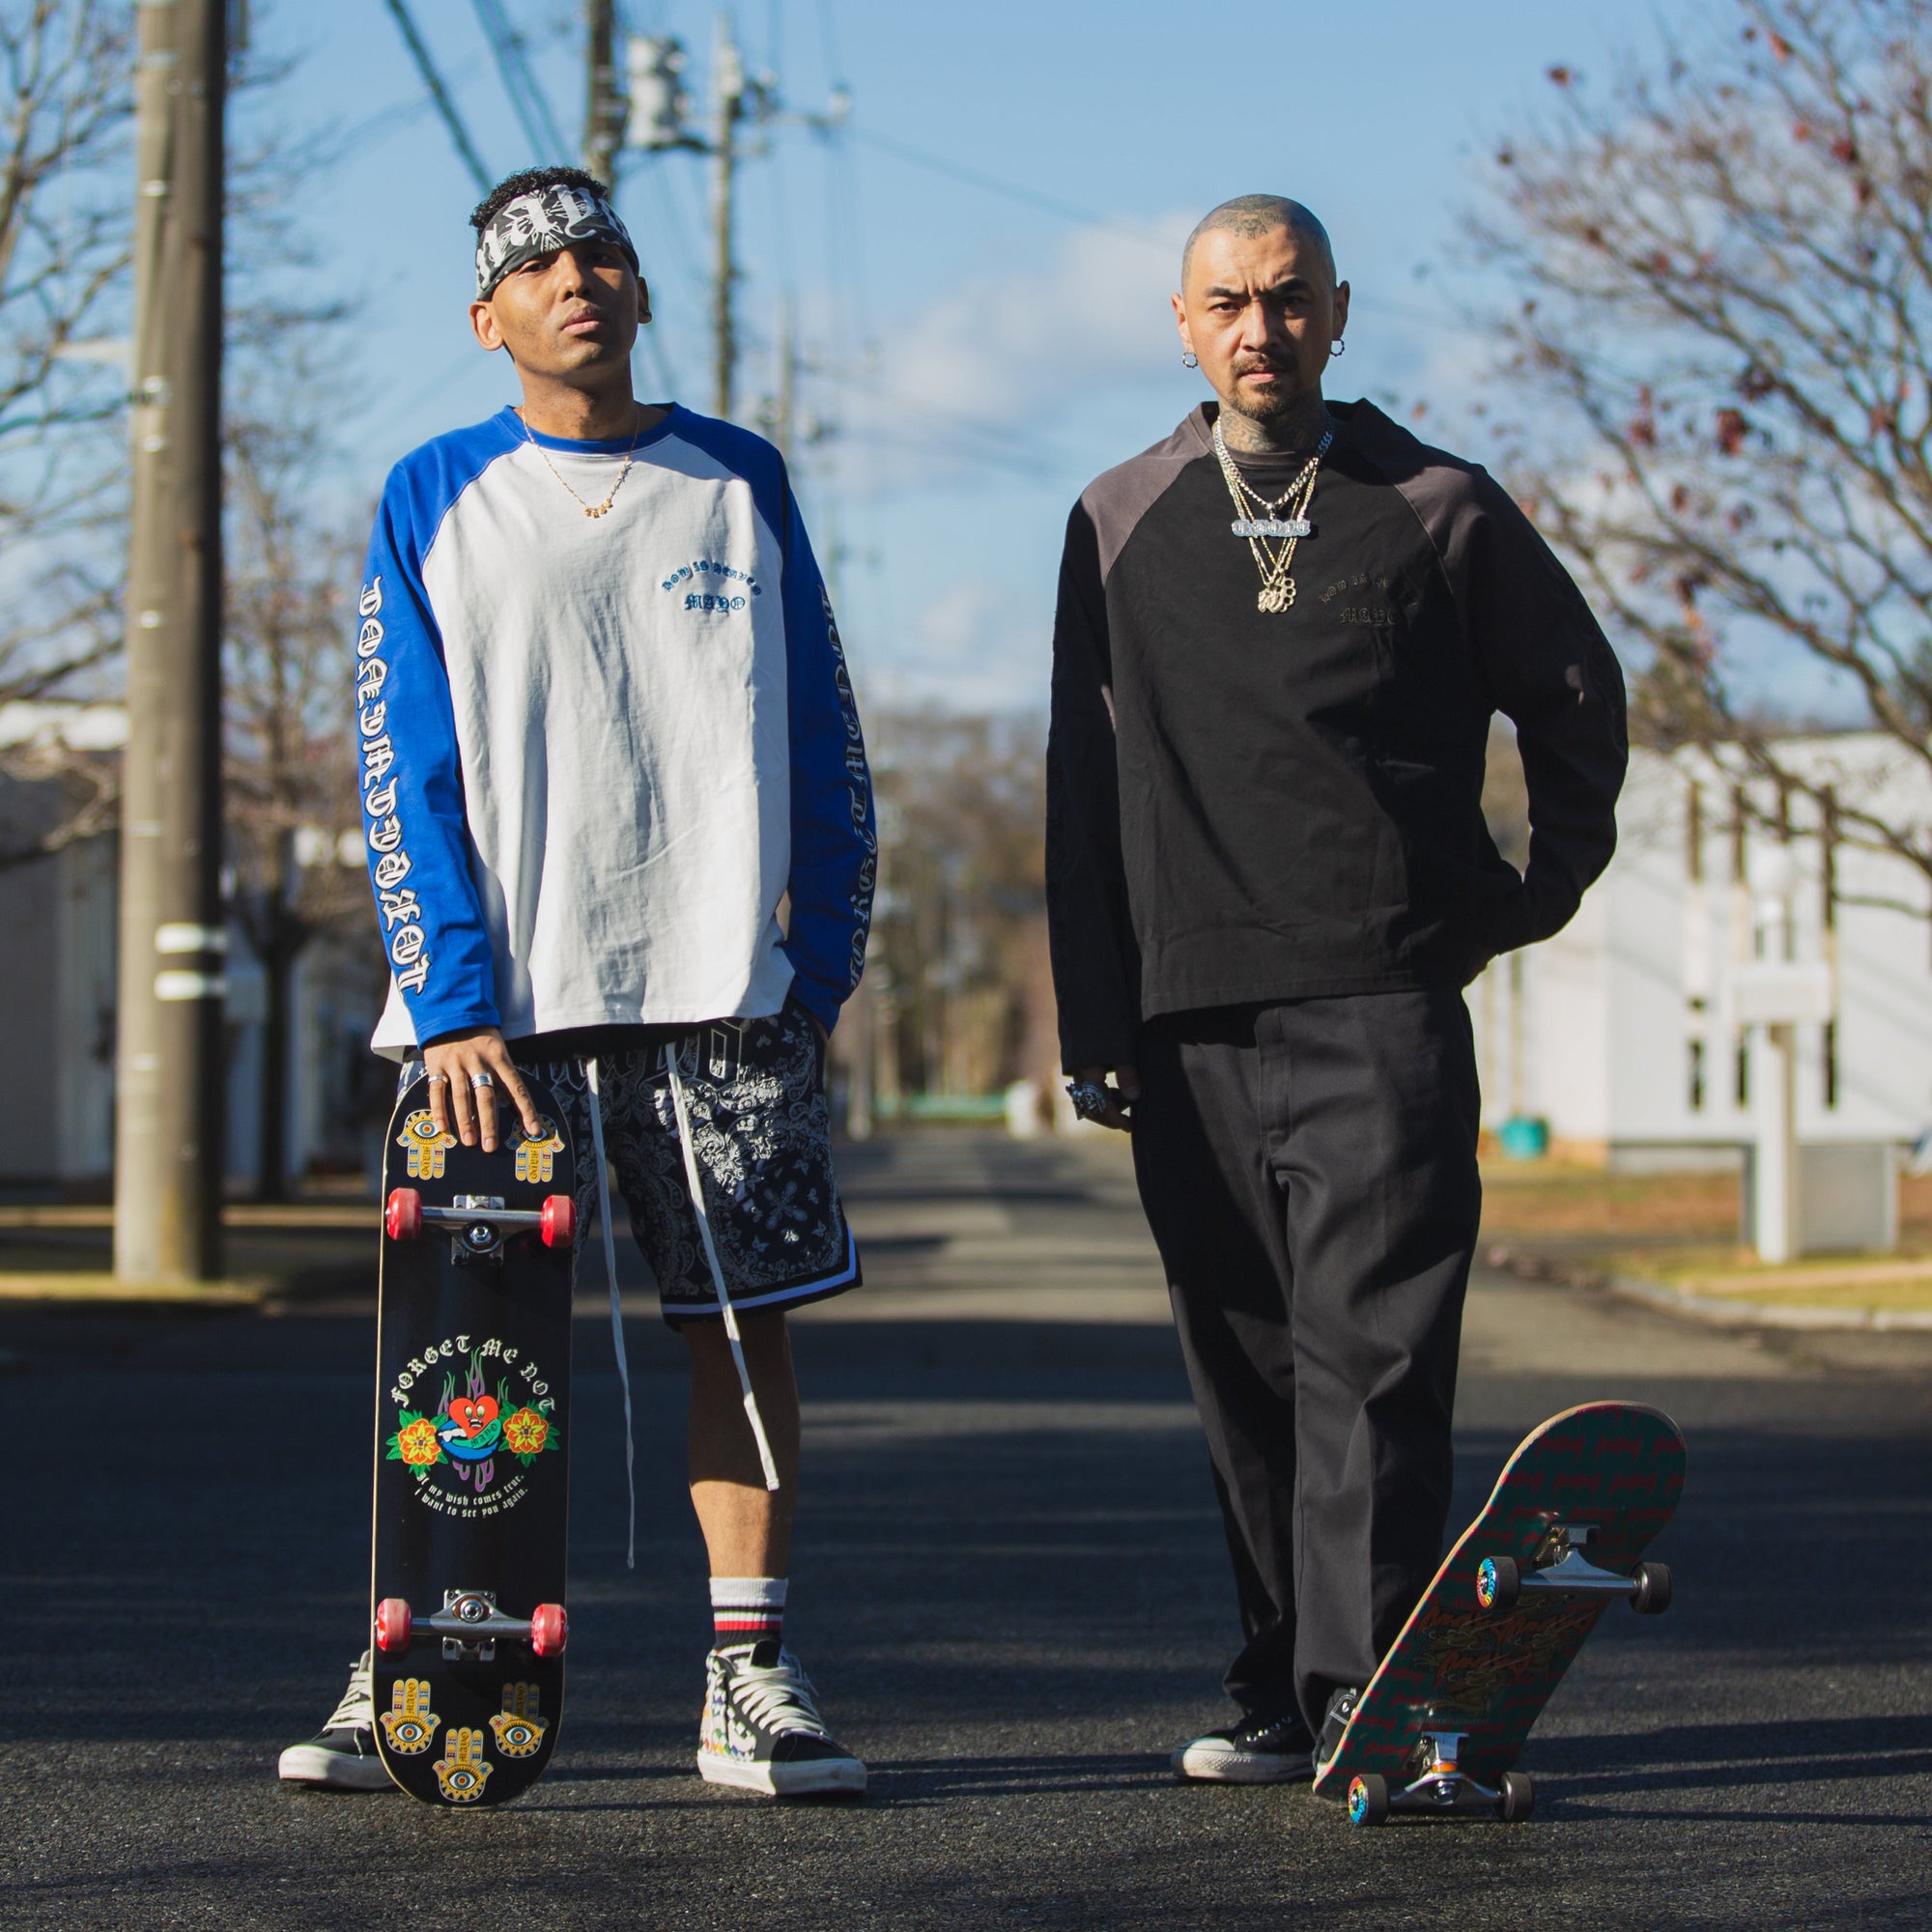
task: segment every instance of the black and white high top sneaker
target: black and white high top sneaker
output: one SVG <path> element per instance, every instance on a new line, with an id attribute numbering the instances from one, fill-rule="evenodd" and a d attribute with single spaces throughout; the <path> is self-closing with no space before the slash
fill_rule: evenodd
<path id="1" fill-rule="evenodd" d="M 366 1650 L 353 1666 L 347 1689 L 320 1733 L 308 1742 L 290 1747 L 280 1754 L 278 1770 L 281 1780 L 340 1790 L 384 1791 L 396 1789 L 378 1754 L 375 1742 L 370 1656 Z"/>
<path id="2" fill-rule="evenodd" d="M 815 1691 L 795 1657 L 774 1638 L 752 1645 L 737 1645 L 710 1652 L 697 1768 L 703 1779 L 781 1797 L 819 1794 L 863 1794 L 867 1784 L 867 1767 L 832 1738 L 817 1706 Z"/>
<path id="3" fill-rule="evenodd" d="M 1173 1752 L 1169 1762 L 1178 1776 L 1192 1780 L 1242 1783 L 1272 1783 L 1303 1780 L 1313 1776 L 1312 1739 L 1298 1713 L 1283 1718 L 1249 1717 L 1235 1726 L 1199 1736 Z"/>

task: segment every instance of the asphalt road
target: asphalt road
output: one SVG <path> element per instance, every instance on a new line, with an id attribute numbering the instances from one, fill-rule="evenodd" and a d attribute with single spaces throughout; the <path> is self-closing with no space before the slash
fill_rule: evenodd
<path id="1" fill-rule="evenodd" d="M 690 1770 L 707 1634 L 700 1552 L 680 1488 L 680 1348 L 630 1293 L 643 1497 L 637 1574 L 622 1569 L 622 1465 L 609 1336 L 587 1296 L 579 1327 L 570 1699 L 554 1771 L 526 1801 L 481 1816 L 279 1787 L 275 1751 L 313 1730 L 339 1690 L 364 1616 L 371 1303 L 352 1267 L 277 1315 L 0 1311 L 4 1591 L 12 1640 L 0 1685 L 0 1924 L 10 1928 L 695 1927 L 1903 1926 L 1932 1923 L 1932 1374 L 1922 1351 L 1719 1336 L 1575 1292 L 1481 1278 L 1471 1301 L 1459 1419 L 1459 1521 L 1522 1432 L 1570 1401 L 1616 1394 L 1662 1404 L 1688 1432 L 1690 1489 L 1663 1544 L 1679 1601 L 1660 1621 L 1609 1613 L 1530 1743 L 1540 1811 L 1527 1826 L 1425 1821 L 1361 1833 L 1304 1791 L 1178 1786 L 1164 1768 L 1173 1742 L 1221 1718 L 1216 1683 L 1232 1637 L 1232 1597 L 1197 1432 L 1126 1175 L 1110 1148 L 1038 1149 L 935 1131 L 853 1151 L 846 1167 L 871 1286 L 798 1324 L 809 1456 L 789 1633 L 874 1781 L 862 1806 L 775 1806 L 704 1788 Z"/>

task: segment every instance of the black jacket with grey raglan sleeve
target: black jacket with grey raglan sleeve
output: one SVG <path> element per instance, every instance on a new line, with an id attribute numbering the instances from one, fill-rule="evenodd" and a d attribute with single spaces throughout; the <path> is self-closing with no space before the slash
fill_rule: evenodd
<path id="1" fill-rule="evenodd" d="M 1615 848 L 1614 808 L 1627 762 L 1623 683 L 1614 656 L 1577 587 L 1512 498 L 1479 467 L 1428 447 L 1369 404 L 1330 405 L 1338 432 L 1321 470 L 1293 570 L 1298 596 L 1286 613 L 1258 611 L 1259 577 L 1211 448 L 1212 405 L 1194 412 L 1166 440 L 1101 477 L 1083 495 L 1068 523 L 1055 631 L 1048 783 L 1047 900 L 1065 1066 L 1131 1063 L 1142 1020 L 1182 1009 L 1463 983 L 1488 956 L 1551 934 L 1567 922 Z M 1491 841 L 1480 810 L 1489 723 L 1498 709 L 1514 722 L 1527 783 L 1531 838 L 1527 873 L 1520 878 Z"/>

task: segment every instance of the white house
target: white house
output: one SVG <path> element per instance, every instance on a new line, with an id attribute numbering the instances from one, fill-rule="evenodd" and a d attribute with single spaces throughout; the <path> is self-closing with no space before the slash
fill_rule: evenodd
<path id="1" fill-rule="evenodd" d="M 0 1057 L 10 1099 L 0 1110 L 0 1192 L 101 1194 L 110 1184 L 113 1161 L 117 975 L 118 839 L 110 833 L 71 839 L 55 852 L 0 865 Z M 394 1078 L 366 1047 L 386 980 L 372 921 L 367 932 L 322 937 L 296 968 L 286 1144 L 291 1174 L 365 1165 Z M 0 775 L 0 858 L 23 852 L 67 816 L 71 780 L 60 775 L 60 759 L 35 760 L 35 750 L 114 753 L 126 740 L 126 720 L 119 705 L 0 704 L 0 748 L 10 768 Z M 231 1185 L 245 1191 L 259 1177 L 264 983 L 240 929 L 231 923 L 227 972 L 227 1168 Z"/>
<path id="2" fill-rule="evenodd" d="M 1732 1164 L 1752 1135 L 1750 1032 L 1734 1017 L 1728 967 L 1759 955 L 1765 944 L 1749 888 L 1753 851 L 1767 841 L 1788 845 L 1797 882 L 1791 900 L 1791 955 L 1835 967 L 1835 1018 L 1797 1028 L 1796 1126 L 1801 1144 L 1910 1143 L 1932 1122 L 1932 888 L 1914 865 L 1873 847 L 1855 816 L 1863 808 L 1892 823 L 1932 824 L 1932 774 L 1894 741 L 1874 733 L 1785 741 L 1778 754 L 1833 799 L 1831 807 L 1794 794 L 1782 809 L 1774 785 L 1749 776 L 1736 751 L 1635 753 L 1619 812 L 1620 848 L 1572 923 L 1550 941 L 1493 963 L 1468 990 L 1484 1079 L 1486 1125 L 1516 1115 L 1542 1116 L 1567 1151 L 1623 1168 Z"/>

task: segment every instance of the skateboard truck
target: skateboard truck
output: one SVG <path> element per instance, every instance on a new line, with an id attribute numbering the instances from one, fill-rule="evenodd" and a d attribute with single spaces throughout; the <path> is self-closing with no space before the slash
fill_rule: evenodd
<path id="1" fill-rule="evenodd" d="M 1628 1576 L 1594 1565 L 1580 1551 L 1594 1538 L 1595 1524 L 1556 1524 L 1551 1526 L 1540 1560 L 1527 1569 L 1508 1555 L 1485 1557 L 1476 1568 L 1475 1588 L 1478 1602 L 1485 1610 L 1500 1613 L 1515 1607 L 1525 1594 L 1544 1593 L 1577 1597 L 1628 1596 L 1638 1614 L 1660 1614 L 1669 1606 L 1672 1587 L 1669 1569 L 1662 1563 L 1640 1561 Z"/>
<path id="2" fill-rule="evenodd" d="M 1388 1779 L 1377 1774 L 1359 1774 L 1350 1783 L 1346 1804 L 1350 1824 L 1361 1827 L 1379 1825 L 1396 1811 L 1445 1812 L 1461 1810 L 1492 1810 L 1506 1822 L 1519 1822 L 1530 1816 L 1534 1805 L 1534 1785 L 1526 1774 L 1504 1772 L 1496 1788 L 1482 1784 L 1460 1770 L 1459 1758 L 1465 1732 L 1434 1729 L 1423 1732 L 1420 1748 L 1427 1753 L 1425 1768 L 1413 1779 L 1392 1790 Z"/>
<path id="3" fill-rule="evenodd" d="M 494 1662 L 497 1640 L 526 1641 L 539 1659 L 562 1654 L 567 1642 L 567 1617 L 561 1605 L 538 1605 L 526 1620 L 497 1610 L 495 1592 L 466 1589 L 445 1590 L 442 1610 L 417 1619 L 405 1599 L 387 1598 L 377 1605 L 375 1621 L 376 1648 L 388 1656 L 406 1652 L 414 1643 L 440 1638 L 444 1662 Z"/>
<path id="4" fill-rule="evenodd" d="M 449 1228 L 452 1237 L 452 1259 L 460 1264 L 476 1265 L 501 1262 L 507 1235 L 527 1230 L 535 1232 L 546 1247 L 560 1248 L 572 1246 L 575 1233 L 575 1202 L 569 1194 L 547 1195 L 540 1210 L 505 1208 L 501 1195 L 456 1195 L 449 1207 L 425 1207 L 417 1188 L 393 1188 L 385 1204 L 384 1226 L 390 1240 L 412 1241 L 419 1237 L 426 1224 Z"/>

